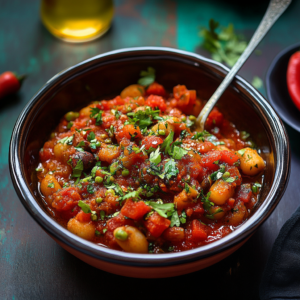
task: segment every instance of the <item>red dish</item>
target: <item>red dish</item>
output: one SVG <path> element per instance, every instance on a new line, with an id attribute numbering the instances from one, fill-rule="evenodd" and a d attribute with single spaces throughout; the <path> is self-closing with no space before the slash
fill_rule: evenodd
<path id="1" fill-rule="evenodd" d="M 37 171 L 41 191 L 47 209 L 56 220 L 74 234 L 98 244 L 114 249 L 138 253 L 155 253 L 178 252 L 195 248 L 214 242 L 229 234 L 246 221 L 257 201 L 265 165 L 248 133 L 238 131 L 234 124 L 230 123 L 216 107 L 207 118 L 206 132 L 199 133 L 194 130 L 194 121 L 204 104 L 196 95 L 196 91 L 187 89 L 183 84 L 175 86 L 172 93 L 168 93 L 162 85 L 155 82 L 145 87 L 137 84 L 131 85 L 123 90 L 121 95 L 109 100 L 95 101 L 78 112 L 69 112 L 62 119 L 40 151 L 40 162 Z"/>

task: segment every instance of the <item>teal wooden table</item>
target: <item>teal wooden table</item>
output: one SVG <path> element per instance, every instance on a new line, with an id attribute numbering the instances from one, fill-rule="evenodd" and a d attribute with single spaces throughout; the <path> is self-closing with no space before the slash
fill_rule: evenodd
<path id="1" fill-rule="evenodd" d="M 238 32 L 250 37 L 259 23 L 269 1 L 205 1 L 117 0 L 113 26 L 105 36 L 93 42 L 77 45 L 64 43 L 51 36 L 41 24 L 39 16 L 39 0 L 0 0 L 0 73 L 9 70 L 29 74 L 21 91 L 16 95 L 0 100 L 0 299 L 113 299 L 128 297 L 135 299 L 165 298 L 172 299 L 184 299 L 188 297 L 206 298 L 258 299 L 258 289 L 262 272 L 274 241 L 281 227 L 299 205 L 300 186 L 298 182 L 300 173 L 300 134 L 287 126 L 288 133 L 291 141 L 292 159 L 291 178 L 284 197 L 272 215 L 244 246 L 228 258 L 213 266 L 195 273 L 174 278 L 149 280 L 127 278 L 110 274 L 94 268 L 82 262 L 65 251 L 46 235 L 25 210 L 18 199 L 11 182 L 8 165 L 8 152 L 11 133 L 16 119 L 27 102 L 46 81 L 58 72 L 92 56 L 114 49 L 136 46 L 167 46 L 209 55 L 200 48 L 201 40 L 198 35 L 199 27 L 207 25 L 209 18 L 214 18 L 224 25 L 233 22 Z M 254 75 L 264 78 L 271 61 L 279 51 L 300 40 L 299 27 L 300 1 L 294 1 L 260 45 L 261 56 L 252 55 L 239 74 L 251 82 Z M 263 87 L 260 91 L 265 94 Z"/>

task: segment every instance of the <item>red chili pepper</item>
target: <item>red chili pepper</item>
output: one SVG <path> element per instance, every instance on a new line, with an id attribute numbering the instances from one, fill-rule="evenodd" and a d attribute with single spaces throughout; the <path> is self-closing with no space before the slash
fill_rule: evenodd
<path id="1" fill-rule="evenodd" d="M 300 110 L 300 51 L 294 53 L 290 58 L 287 71 L 287 84 L 289 93 L 291 98 L 298 109 Z"/>
<path id="2" fill-rule="evenodd" d="M 15 73 L 9 71 L 2 73 L 0 76 L 0 99 L 10 94 L 17 92 L 20 88 L 24 79 L 25 79 L 25 75 L 21 76 L 17 76 Z"/>

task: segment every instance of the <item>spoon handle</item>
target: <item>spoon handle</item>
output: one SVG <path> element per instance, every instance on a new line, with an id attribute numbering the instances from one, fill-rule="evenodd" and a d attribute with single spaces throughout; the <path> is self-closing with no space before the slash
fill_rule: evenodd
<path id="1" fill-rule="evenodd" d="M 233 79 L 245 62 L 273 25 L 280 16 L 286 9 L 293 0 L 271 0 L 269 4 L 268 8 L 259 26 L 253 36 L 247 47 L 243 53 L 219 86 L 204 107 L 200 113 L 196 121 L 196 125 L 201 133 L 204 129 L 205 123 L 208 116 L 211 111 L 223 93 L 229 85 Z"/>

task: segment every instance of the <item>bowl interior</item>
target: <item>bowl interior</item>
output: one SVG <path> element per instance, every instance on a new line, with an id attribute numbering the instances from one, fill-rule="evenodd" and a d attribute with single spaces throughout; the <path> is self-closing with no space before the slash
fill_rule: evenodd
<path id="1" fill-rule="evenodd" d="M 289 94 L 287 86 L 287 81 L 286 77 L 288 64 L 290 58 L 293 53 L 300 50 L 300 45 L 299 43 L 286 49 L 279 53 L 272 63 L 267 74 L 266 82 L 267 88 L 267 92 L 269 100 L 272 105 L 281 118 L 288 124 L 296 130 L 300 132 L 300 112 L 294 104 Z"/>
<path id="2" fill-rule="evenodd" d="M 85 106 L 93 100 L 110 99 L 120 93 L 124 87 L 137 82 L 140 71 L 150 66 L 155 68 L 157 76 L 156 80 L 170 90 L 177 84 L 184 84 L 190 89 L 196 89 L 199 98 L 205 100 L 209 99 L 212 94 L 228 71 L 224 66 L 198 56 L 175 50 L 149 50 L 118 51 L 109 55 L 101 55 L 67 70 L 57 75 L 46 84 L 35 96 L 21 114 L 14 131 L 11 145 L 16 143 L 18 150 L 14 151 L 13 146 L 11 146 L 11 156 L 17 151 L 16 165 L 11 157 L 11 171 L 20 162 L 20 172 L 12 171 L 14 183 L 25 206 L 38 222 L 48 231 L 57 236 L 60 229 L 63 233 L 63 239 L 68 239 L 70 245 L 74 239 L 74 247 L 83 247 L 87 251 L 93 247 L 94 255 L 104 252 L 110 255 L 115 252 L 115 257 L 128 260 L 142 257 L 108 249 L 104 250 L 65 231 L 59 225 L 40 216 L 33 206 L 38 203 L 41 210 L 46 211 L 39 195 L 35 171 L 38 161 L 38 152 L 63 115 L 70 110 L 75 110 Z M 191 259 L 201 254 L 207 256 L 221 251 L 249 236 L 267 217 L 275 207 L 280 199 L 288 176 L 289 163 L 288 146 L 284 129 L 279 120 L 262 96 L 241 78 L 237 78 L 220 99 L 218 105 L 227 118 L 234 123 L 239 130 L 245 130 L 250 133 L 253 139 L 261 150 L 267 165 L 264 175 L 264 183 L 258 204 L 252 217 L 239 228 L 228 236 L 218 241 L 203 247 L 188 251 Z M 184 256 L 188 254 L 163 254 L 163 261 Z M 152 260 L 159 260 L 161 255 L 143 255 Z M 281 180 L 273 181 L 276 176 Z M 281 146 L 282 153 L 278 154 Z"/>

